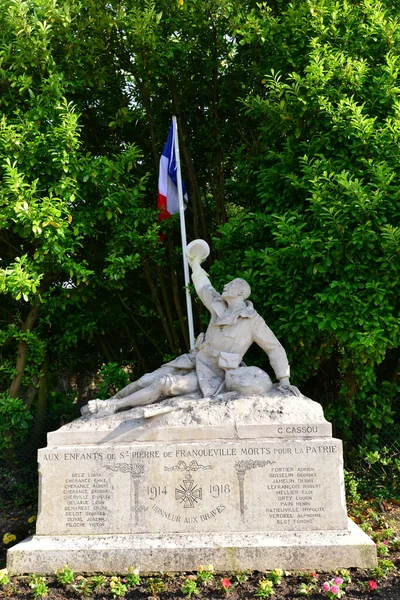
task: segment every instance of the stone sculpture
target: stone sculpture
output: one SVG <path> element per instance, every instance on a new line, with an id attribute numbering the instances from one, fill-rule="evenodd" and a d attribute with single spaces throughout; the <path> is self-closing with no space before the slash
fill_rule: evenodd
<path id="1" fill-rule="evenodd" d="M 211 313 L 211 320 L 205 334 L 199 336 L 194 349 L 125 387 L 109 400 L 93 400 L 81 409 L 83 415 L 91 414 L 100 417 L 112 414 L 118 411 L 151 404 L 164 397 L 207 398 L 213 397 L 224 392 L 235 391 L 244 396 L 264 395 L 271 389 L 272 384 L 267 374 L 256 367 L 243 367 L 242 358 L 254 341 L 267 353 L 271 365 L 279 382 L 278 390 L 300 396 L 299 390 L 290 384 L 290 369 L 285 350 L 263 319 L 256 311 L 248 298 L 251 292 L 250 286 L 243 279 L 237 278 L 225 285 L 222 294 L 218 293 L 210 282 L 208 273 L 200 266 L 209 253 L 209 248 L 205 240 L 196 240 L 187 247 L 188 261 L 192 269 L 192 279 L 198 296 Z"/>
<path id="2" fill-rule="evenodd" d="M 40 494 L 36 535 L 9 549 L 7 567 L 11 573 L 52 573 L 66 562 L 75 572 L 112 571 L 125 574 L 132 563 L 144 571 L 193 571 L 205 557 L 219 571 L 256 570 L 280 568 L 291 570 L 327 570 L 352 567 L 373 568 L 376 564 L 376 546 L 346 515 L 341 441 L 332 437 L 332 426 L 324 418 L 322 406 L 290 386 L 288 361 L 283 347 L 248 300 L 251 288 L 241 279 L 234 279 L 218 294 L 200 264 L 210 252 L 206 243 L 198 239 L 187 247 L 196 291 L 212 317 L 205 336 L 199 336 L 195 348 L 124 388 L 109 400 L 93 400 L 86 405 L 86 415 L 48 434 L 48 446 L 39 450 Z M 266 352 L 279 382 L 273 385 L 267 374 L 257 367 L 245 366 L 241 360 L 254 341 Z"/>

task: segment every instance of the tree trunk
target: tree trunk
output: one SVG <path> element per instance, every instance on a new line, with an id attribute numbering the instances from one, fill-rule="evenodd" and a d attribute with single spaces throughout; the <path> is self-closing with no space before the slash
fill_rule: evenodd
<path id="1" fill-rule="evenodd" d="M 163 354 L 159 347 L 159 346 L 156 340 L 151 337 L 146 330 L 135 317 L 133 311 L 131 311 L 129 307 L 125 304 L 121 297 L 119 296 L 121 302 L 124 307 L 129 314 L 135 324 L 135 325 L 141 332 L 144 336 L 152 345 L 161 358 L 163 358 Z"/>
<path id="2" fill-rule="evenodd" d="M 30 444 L 33 451 L 40 447 L 43 441 L 45 427 L 45 419 L 48 406 L 49 386 L 49 366 L 47 358 L 43 361 L 39 378 L 38 401 L 31 436 Z"/>
<path id="3" fill-rule="evenodd" d="M 16 365 L 16 373 L 11 383 L 9 391 L 9 395 L 13 398 L 19 397 L 27 356 L 28 345 L 26 341 L 21 339 L 18 344 L 18 349 Z M 21 328 L 22 333 L 29 331 L 34 327 L 39 311 L 39 304 L 36 304 L 31 307 L 27 317 Z"/>
<path id="4" fill-rule="evenodd" d="M 113 355 L 112 351 L 109 346 L 103 338 L 101 334 L 99 334 L 96 336 L 103 352 L 104 356 L 108 362 L 117 362 L 116 360 L 115 355 Z"/>
<path id="5" fill-rule="evenodd" d="M 34 401 L 37 394 L 38 376 L 34 375 L 31 382 L 28 386 L 24 395 L 27 408 L 30 408 Z"/>
<path id="6" fill-rule="evenodd" d="M 132 345 L 134 351 L 140 364 L 143 373 L 145 373 L 149 372 L 149 369 L 147 363 L 142 354 L 134 336 L 131 333 L 128 326 L 126 324 L 125 327 L 127 337 Z M 135 376 L 136 380 L 139 377 Z"/>
<path id="7" fill-rule="evenodd" d="M 157 265 L 157 272 L 160 283 L 163 299 L 165 310 L 171 333 L 172 337 L 174 341 L 174 348 L 176 353 L 180 353 L 180 348 L 179 339 L 176 331 L 172 313 L 171 302 L 170 300 L 171 296 L 168 292 L 161 266 Z"/>
<path id="8" fill-rule="evenodd" d="M 188 327 L 184 320 L 184 316 L 179 290 L 177 274 L 173 262 L 173 249 L 171 236 L 168 236 L 168 250 L 170 262 L 170 269 L 172 286 L 174 301 L 175 306 L 180 324 L 182 334 L 184 341 L 185 346 L 187 350 L 190 350 L 190 344 L 189 340 Z"/>
<path id="9" fill-rule="evenodd" d="M 173 352 L 176 350 L 173 337 L 170 330 L 161 302 L 159 298 L 155 284 L 147 262 L 144 261 L 143 264 L 145 273 L 149 286 L 156 309 L 158 313 L 170 348 Z"/>

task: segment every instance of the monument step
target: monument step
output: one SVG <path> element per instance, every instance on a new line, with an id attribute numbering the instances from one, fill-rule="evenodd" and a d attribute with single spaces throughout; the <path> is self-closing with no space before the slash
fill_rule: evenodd
<path id="1" fill-rule="evenodd" d="M 349 519 L 347 531 L 310 531 L 267 534 L 243 533 L 191 535 L 186 534 L 160 535 L 153 534 L 84 536 L 32 536 L 8 550 L 7 569 L 14 575 L 29 573 L 51 574 L 66 564 L 75 572 L 99 572 L 126 573 L 130 566 L 138 567 L 142 573 L 160 571 L 195 571 L 199 564 L 212 564 L 216 571 L 258 570 L 262 571 L 277 568 L 288 570 L 328 570 L 353 567 L 370 568 L 376 566 L 376 547 L 367 535 Z"/>

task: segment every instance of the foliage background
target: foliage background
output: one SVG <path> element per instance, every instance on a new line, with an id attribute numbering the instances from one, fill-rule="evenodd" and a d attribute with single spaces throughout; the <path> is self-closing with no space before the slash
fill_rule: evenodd
<path id="1" fill-rule="evenodd" d="M 172 113 L 178 115 L 184 176 L 191 201 L 186 215 L 189 239 L 204 237 L 212 247 L 211 273 L 217 289 L 230 277 L 243 276 L 253 287 L 252 301 L 289 352 L 293 381 L 309 396 L 321 402 L 338 435 L 347 441 L 349 465 L 361 456 L 383 478 L 388 468 L 399 473 L 399 315 L 400 231 L 399 227 L 400 35 L 397 1 L 294 0 L 264 2 L 229 0 L 122 0 L 77 2 L 73 0 L 0 0 L 0 346 L 0 408 L 3 436 L 0 451 L 13 468 L 43 443 L 45 432 L 78 415 L 79 406 L 94 394 L 106 396 L 128 379 L 133 379 L 188 348 L 177 218 L 164 225 L 166 241 L 159 245 L 155 205 L 158 162 Z M 248 361 L 268 369 L 265 357 L 254 348 Z M 208 317 L 196 302 L 197 332 L 204 328 Z"/>

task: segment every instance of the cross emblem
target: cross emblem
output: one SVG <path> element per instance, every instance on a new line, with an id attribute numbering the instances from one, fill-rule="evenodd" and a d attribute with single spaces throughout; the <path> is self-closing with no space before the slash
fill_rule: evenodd
<path id="1" fill-rule="evenodd" d="M 194 481 L 191 477 L 189 472 L 184 479 L 183 483 L 180 487 L 175 489 L 175 498 L 182 504 L 184 508 L 193 508 L 198 501 L 202 499 L 202 489 L 194 485 Z"/>

